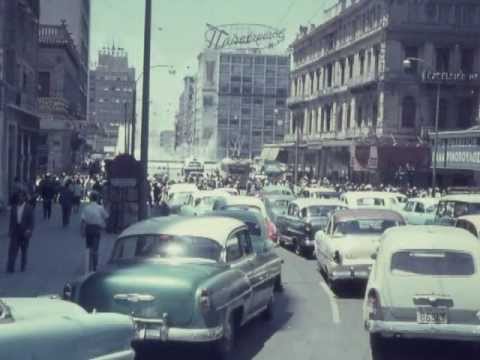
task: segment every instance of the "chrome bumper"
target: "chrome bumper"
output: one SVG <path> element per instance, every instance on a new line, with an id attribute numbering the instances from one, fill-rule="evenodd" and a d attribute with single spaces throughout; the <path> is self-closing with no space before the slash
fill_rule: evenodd
<path id="1" fill-rule="evenodd" d="M 91 359 L 89 360 L 134 360 L 135 358 L 135 354 L 134 350 L 130 349 L 131 350 L 127 350 L 114 353 Z"/>
<path id="2" fill-rule="evenodd" d="M 342 266 L 340 265 L 333 268 L 330 273 L 330 278 L 335 281 L 338 280 L 368 280 L 371 269 L 371 265 L 357 265 L 347 266 L 349 265 Z"/>
<path id="3" fill-rule="evenodd" d="M 195 329 L 170 327 L 161 319 L 152 319 L 134 318 L 136 333 L 135 341 L 154 340 L 165 342 L 178 342 L 201 343 L 206 343 L 215 341 L 221 339 L 223 336 L 223 326 L 208 328 Z"/>
<path id="4" fill-rule="evenodd" d="M 447 340 L 468 341 L 476 341 L 480 340 L 480 325 L 452 324 L 421 324 L 409 322 L 388 321 L 370 320 L 365 321 L 365 328 L 371 333 L 377 333 L 387 337 L 413 338 L 428 339 Z"/>

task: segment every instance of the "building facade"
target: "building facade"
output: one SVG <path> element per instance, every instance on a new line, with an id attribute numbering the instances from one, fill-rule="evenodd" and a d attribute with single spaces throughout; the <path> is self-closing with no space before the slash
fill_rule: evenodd
<path id="1" fill-rule="evenodd" d="M 38 144 L 38 171 L 55 173 L 71 171 L 81 161 L 80 152 L 80 140 L 79 136 L 81 129 L 86 122 L 86 107 L 85 84 L 81 80 L 83 76 L 83 69 L 79 54 L 73 42 L 65 22 L 59 25 L 40 25 L 39 34 L 40 51 L 39 56 L 39 73 L 38 77 L 39 83 L 39 111 L 41 115 L 41 133 Z"/>
<path id="2" fill-rule="evenodd" d="M 430 145 L 428 135 L 435 123 L 437 84 L 442 81 L 439 117 L 439 129 L 465 128 L 474 125 L 479 115 L 479 83 L 475 74 L 480 71 L 480 4 L 473 0 L 455 4 L 446 0 L 431 1 L 401 0 L 341 0 L 326 11 L 327 20 L 319 26 L 308 28 L 302 26 L 296 40 L 291 44 L 294 62 L 291 77 L 291 96 L 288 101 L 291 111 L 288 134 L 283 148 L 289 150 L 291 163 L 296 158 L 300 169 L 315 175 L 337 178 L 355 178 L 362 181 L 391 182 L 396 171 L 405 166 L 416 169 L 418 174 L 424 173 L 427 178 L 430 171 Z M 443 81 L 452 78 L 461 79 L 460 73 L 469 81 Z M 404 61 L 412 58 L 411 67 L 405 68 Z"/>
<path id="3" fill-rule="evenodd" d="M 175 116 L 175 148 L 179 148 L 183 149 L 187 152 L 191 152 L 196 131 L 195 114 L 196 101 L 195 92 L 195 78 L 191 76 L 186 76 L 184 79 L 183 90 L 179 98 L 179 106 L 178 111 Z"/>
<path id="4" fill-rule="evenodd" d="M 36 161 L 36 145 L 39 129 L 39 122 L 37 98 L 38 50 L 38 26 L 40 9 L 38 0 L 0 0 L 0 120 L 0 195 L 4 200 L 9 196 L 15 176 L 25 183 L 33 181 L 35 177 Z"/>
<path id="5" fill-rule="evenodd" d="M 135 80 L 135 69 L 129 66 L 127 53 L 122 49 L 113 47 L 105 48 L 99 52 L 98 61 L 96 68 L 90 71 L 90 82 L 89 117 L 90 121 L 99 125 L 102 129 L 103 136 L 97 136 L 93 144 L 90 137 L 86 140 L 94 147 L 94 151 L 99 153 L 108 152 L 115 148 L 118 140 L 119 130 L 119 126 L 126 123 L 130 124 L 134 113 L 134 102 L 136 81 Z"/>
<path id="6" fill-rule="evenodd" d="M 174 130 L 165 130 L 160 132 L 160 140 L 159 144 L 161 149 L 166 153 L 169 154 L 173 154 L 175 142 L 176 134 Z"/>
<path id="7" fill-rule="evenodd" d="M 286 100 L 288 96 L 290 59 L 288 55 L 270 54 L 245 50 L 205 50 L 198 57 L 199 62 L 196 87 L 195 126 L 194 143 L 209 160 L 218 160 L 228 157 L 251 158 L 260 155 L 264 144 L 271 144 L 283 141 L 287 113 Z"/>

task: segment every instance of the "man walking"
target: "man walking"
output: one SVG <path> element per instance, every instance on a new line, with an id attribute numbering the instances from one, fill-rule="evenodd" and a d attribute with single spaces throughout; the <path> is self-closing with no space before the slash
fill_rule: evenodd
<path id="1" fill-rule="evenodd" d="M 7 273 L 13 273 L 15 270 L 15 263 L 19 250 L 21 253 L 21 271 L 24 272 L 27 264 L 27 255 L 30 239 L 32 235 L 34 224 L 34 215 L 32 206 L 26 202 L 27 198 L 26 191 L 20 190 L 17 194 L 16 199 L 16 203 L 12 205 L 10 217 L 9 232 L 10 241 L 9 245 L 7 267 Z"/>
<path id="2" fill-rule="evenodd" d="M 71 182 L 68 180 L 63 187 L 61 191 L 59 200 L 62 210 L 62 223 L 63 227 L 67 227 L 70 223 L 70 219 L 72 211 L 74 200 L 74 195 L 72 187 Z"/>
<path id="3" fill-rule="evenodd" d="M 55 190 L 55 186 L 49 175 L 47 174 L 40 184 L 40 191 L 43 202 L 43 216 L 45 220 L 49 220 L 51 218 L 52 208 L 52 203 L 55 196 L 56 191 Z"/>
<path id="4" fill-rule="evenodd" d="M 108 214 L 102 205 L 98 204 L 99 200 L 98 194 L 95 192 L 90 193 L 90 203 L 83 208 L 81 215 L 81 221 L 82 231 L 86 239 L 86 247 L 89 252 L 89 260 L 88 271 L 96 271 L 98 263 L 98 251 L 101 234 L 101 230 L 106 227 L 106 219 L 108 218 Z"/>

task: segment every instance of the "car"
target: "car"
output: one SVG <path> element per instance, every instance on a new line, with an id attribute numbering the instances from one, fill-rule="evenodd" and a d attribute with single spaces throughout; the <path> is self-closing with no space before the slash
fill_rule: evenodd
<path id="1" fill-rule="evenodd" d="M 408 226 L 389 229 L 384 233 L 367 286 L 363 309 L 363 318 L 366 329 L 369 333 L 373 360 L 386 359 L 390 358 L 386 352 L 391 344 L 392 339 L 429 339 L 479 342 L 480 338 L 478 331 L 480 300 L 476 292 L 467 289 L 476 289 L 480 280 L 480 244 L 475 236 L 462 229 L 452 227 L 430 226 Z"/>
<path id="2" fill-rule="evenodd" d="M 402 210 L 406 201 L 407 197 L 401 193 L 378 191 L 356 191 L 352 192 L 347 192 L 341 195 L 340 198 L 349 208 L 382 208 L 400 211 Z"/>
<path id="3" fill-rule="evenodd" d="M 271 218 L 270 218 L 265 205 L 260 198 L 252 196 L 245 196 L 230 196 L 219 198 L 214 206 L 214 210 L 241 209 L 247 209 L 259 213 L 264 219 L 267 230 L 268 238 L 269 239 L 275 242 L 278 240 L 278 236 L 277 229 Z"/>
<path id="4" fill-rule="evenodd" d="M 413 225 L 430 225 L 434 223 L 435 219 L 435 214 L 439 200 L 438 198 L 410 198 L 407 202 L 404 208 L 401 212 L 405 219 L 408 224 Z"/>
<path id="5" fill-rule="evenodd" d="M 466 230 L 476 237 L 480 239 L 480 215 L 465 215 L 467 216 L 462 216 L 457 219 L 455 223 L 455 227 L 464 229 Z"/>
<path id="6" fill-rule="evenodd" d="M 209 191 L 200 191 L 194 192 L 188 196 L 186 200 L 184 206 L 183 204 L 178 212 L 182 215 L 201 215 L 206 213 L 212 211 L 215 202 L 218 198 L 223 197 L 230 196 L 230 194 L 224 191 L 218 190 L 211 190 Z"/>
<path id="7" fill-rule="evenodd" d="M 168 196 L 167 203 L 170 209 L 171 213 L 175 214 L 179 213 L 181 208 L 186 202 L 191 194 L 198 191 L 198 187 L 194 184 L 186 183 L 179 183 L 175 184 L 169 185 L 168 190 Z"/>
<path id="8" fill-rule="evenodd" d="M 249 229 L 254 249 L 257 255 L 264 258 L 266 265 L 267 263 L 269 268 L 268 272 L 276 276 L 275 287 L 275 291 L 281 291 L 283 288 L 281 272 L 282 268 L 283 260 L 275 253 L 274 248 L 278 246 L 267 238 L 267 230 L 262 217 L 258 213 L 246 210 L 226 210 L 213 212 L 205 215 L 215 216 L 228 217 L 236 219 L 245 223 Z"/>
<path id="9" fill-rule="evenodd" d="M 318 268 L 331 288 L 336 291 L 339 282 L 362 281 L 367 280 L 373 263 L 372 255 L 375 254 L 380 244 L 380 238 L 385 230 L 392 227 L 405 225 L 405 220 L 398 212 L 386 209 L 348 209 L 335 212 L 330 218 L 325 230 L 317 232 L 315 239 L 315 249 Z"/>
<path id="10" fill-rule="evenodd" d="M 277 219 L 278 216 L 286 214 L 288 210 L 288 206 L 290 202 L 296 199 L 294 195 L 267 195 L 262 198 L 266 208 L 269 217 L 272 221 L 278 228 Z"/>
<path id="11" fill-rule="evenodd" d="M 336 191 L 336 190 L 332 188 L 322 187 L 306 187 L 308 188 L 304 188 L 301 192 L 300 197 L 305 198 L 328 198 L 326 199 L 332 198 L 337 199 L 340 197 L 340 193 Z"/>
<path id="12" fill-rule="evenodd" d="M 338 200 L 332 199 L 298 199 L 291 202 L 288 206 L 287 214 L 278 216 L 277 218 L 279 237 L 279 242 L 281 246 L 292 247 L 297 254 L 302 256 L 309 257 L 314 253 L 314 240 L 316 232 L 323 229 L 326 224 L 331 213 L 345 208 L 344 204 Z"/>
<path id="13" fill-rule="evenodd" d="M 67 359 L 72 360 L 103 360 L 107 359 L 116 360 L 123 360 L 134 359 L 135 355 L 131 343 L 135 335 L 134 325 L 129 315 L 106 313 L 90 314 L 76 304 L 53 297 L 40 297 L 36 298 L 0 298 L 0 359 L 33 360 Z"/>
<path id="14" fill-rule="evenodd" d="M 67 299 L 77 303 L 90 312 L 115 312 L 132 315 L 137 331 L 136 345 L 146 341 L 209 344 L 219 358 L 227 358 L 233 349 L 237 329 L 261 314 L 266 319 L 273 317 L 275 273 L 271 273 L 264 257 L 256 256 L 249 230 L 245 223 L 229 217 L 207 216 L 187 217 L 171 216 L 145 220 L 129 227 L 121 234 L 115 243 L 110 261 L 104 269 L 66 285 L 70 294 Z"/>
<path id="15" fill-rule="evenodd" d="M 263 188 L 260 193 L 261 197 L 264 197 L 270 195 L 286 195 L 293 196 L 293 192 L 292 191 L 289 187 L 285 186 L 277 185 L 268 185 Z"/>
<path id="16" fill-rule="evenodd" d="M 441 198 L 438 204 L 434 222 L 439 225 L 453 226 L 457 218 L 461 216 L 476 214 L 480 214 L 480 194 L 459 194 L 455 195 L 447 195 Z"/>
<path id="17" fill-rule="evenodd" d="M 229 188 L 223 187 L 225 188 L 218 188 L 215 190 L 225 192 L 232 196 L 236 196 L 239 195 L 239 191 L 237 189 L 233 188 Z"/>

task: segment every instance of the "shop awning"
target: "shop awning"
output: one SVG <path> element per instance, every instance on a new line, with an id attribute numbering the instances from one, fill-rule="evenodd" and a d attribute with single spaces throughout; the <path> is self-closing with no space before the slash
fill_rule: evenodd
<path id="1" fill-rule="evenodd" d="M 272 160 L 270 161 L 276 160 L 280 152 L 280 148 L 276 147 L 274 148 L 265 148 L 262 150 L 261 157 L 264 160 Z"/>

